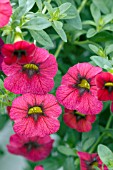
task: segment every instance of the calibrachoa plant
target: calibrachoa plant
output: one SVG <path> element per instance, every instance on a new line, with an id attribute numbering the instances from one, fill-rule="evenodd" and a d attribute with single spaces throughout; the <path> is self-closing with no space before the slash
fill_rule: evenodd
<path id="1" fill-rule="evenodd" d="M 57 0 L 2 0 L 0 3 L 0 123 L 1 139 L 4 142 L 0 142 L 0 169 L 5 170 L 11 170 L 15 168 L 17 170 L 113 170 L 113 15 L 112 0 Z M 14 155 L 9 160 L 8 153 Z M 14 165 L 16 159 L 19 164 Z M 5 144 L 7 150 L 3 149 Z M 20 160 L 24 161 L 21 163 Z"/>

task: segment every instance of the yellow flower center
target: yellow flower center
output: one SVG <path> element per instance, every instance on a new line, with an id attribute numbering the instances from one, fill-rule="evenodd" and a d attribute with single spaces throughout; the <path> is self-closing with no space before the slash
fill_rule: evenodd
<path id="1" fill-rule="evenodd" d="M 80 113 L 80 112 L 75 111 L 75 114 L 78 116 L 85 117 L 85 115 Z"/>
<path id="2" fill-rule="evenodd" d="M 112 86 L 113 88 L 113 83 L 111 82 L 107 82 L 106 84 L 105 82 L 105 87 L 107 87 Z"/>
<path id="3" fill-rule="evenodd" d="M 22 67 L 25 69 L 29 69 L 30 71 L 30 69 L 38 71 L 36 70 L 38 70 L 38 66 L 34 64 L 26 64 Z"/>
<path id="4" fill-rule="evenodd" d="M 90 85 L 86 79 L 82 79 L 81 83 L 77 85 L 79 86 L 79 87 L 88 89 L 89 90 L 90 89 Z"/>
<path id="5" fill-rule="evenodd" d="M 30 108 L 28 112 L 28 114 L 42 114 L 43 112 L 41 108 L 41 107 L 36 106 L 31 108 Z"/>
<path id="6" fill-rule="evenodd" d="M 91 168 L 93 170 L 94 170 L 95 165 L 97 168 L 98 166 L 98 162 L 96 161 L 92 163 Z"/>

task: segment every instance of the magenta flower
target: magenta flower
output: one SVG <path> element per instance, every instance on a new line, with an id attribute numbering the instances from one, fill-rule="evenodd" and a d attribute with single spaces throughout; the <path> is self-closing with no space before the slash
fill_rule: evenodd
<path id="1" fill-rule="evenodd" d="M 14 119 L 14 130 L 17 134 L 22 135 L 26 135 L 27 137 L 31 137 L 38 136 L 43 137 L 50 134 L 57 132 L 59 128 L 60 124 L 58 120 L 57 119 L 58 117 L 61 113 L 61 108 L 58 104 L 55 97 L 52 95 L 50 94 L 42 95 L 28 94 L 30 93 L 20 96 L 14 100 L 10 111 L 10 117 L 13 121 Z"/>
<path id="2" fill-rule="evenodd" d="M 28 138 L 24 136 L 20 136 L 16 134 L 15 134 L 10 137 L 10 144 L 8 145 L 7 146 L 8 151 L 12 154 L 24 156 L 27 159 L 34 162 L 42 160 L 49 156 L 50 153 L 52 149 L 52 145 L 54 140 L 51 139 L 50 136 L 46 136 L 42 138 L 38 137 Z"/>
<path id="3" fill-rule="evenodd" d="M 53 78 L 56 74 L 57 70 L 57 63 L 55 58 L 53 55 L 49 54 L 47 50 L 37 47 L 33 56 L 32 61 L 32 62 L 24 64 L 18 64 L 6 65 L 3 61 L 2 67 L 3 71 L 8 77 L 5 79 L 4 84 L 5 88 L 10 91 L 17 94 L 32 93 L 41 94 L 45 94 L 51 90 L 54 86 L 54 82 Z"/>
<path id="4" fill-rule="evenodd" d="M 86 114 L 99 114 L 97 113 L 101 112 L 102 108 L 103 107 L 102 102 L 97 99 L 97 90 L 95 80 L 96 75 L 102 71 L 102 69 L 98 67 L 96 67 L 88 63 L 79 63 L 81 64 L 77 64 L 70 68 L 67 73 L 63 76 L 61 84 L 61 86 L 57 89 L 56 96 L 59 102 L 68 109 L 72 110 L 76 110 L 81 113 Z"/>
<path id="5" fill-rule="evenodd" d="M 67 126 L 68 126 L 73 129 L 77 130 L 79 132 L 87 132 L 91 130 L 92 128 L 92 122 L 93 124 L 96 119 L 96 116 L 94 115 L 88 115 L 82 114 L 76 111 L 65 109 L 65 112 L 63 116 L 63 119 Z"/>
<path id="6" fill-rule="evenodd" d="M 2 70 L 1 63 L 2 65 L 3 60 L 3 56 L 1 52 L 1 48 L 3 47 L 4 43 L 2 39 L 0 37 L 0 70 Z"/>
<path id="7" fill-rule="evenodd" d="M 103 72 L 99 74 L 96 78 L 96 82 L 98 89 L 98 94 L 97 92 L 98 96 L 98 99 L 102 101 L 106 101 L 111 100 L 113 101 L 113 75 L 111 73 L 107 72 Z"/>
<path id="8" fill-rule="evenodd" d="M 102 164 L 103 164 L 99 157 L 97 153 L 90 154 L 85 152 L 78 152 L 78 155 L 80 159 L 80 164 L 81 170 L 95 170 L 94 166 L 95 167 L 96 165 L 99 169 L 100 167 L 100 170 L 102 170 Z M 103 170 L 108 170 L 108 169 L 105 165 Z"/>
<path id="9" fill-rule="evenodd" d="M 19 64 L 23 64 L 28 63 L 32 61 L 33 55 L 35 51 L 36 47 L 34 44 L 30 44 L 29 42 L 25 41 L 19 41 L 17 42 L 13 43 L 15 44 L 5 44 L 2 48 L 2 53 L 4 56 L 4 60 L 5 64 L 9 65 L 17 63 Z"/>
<path id="10" fill-rule="evenodd" d="M 43 166 L 36 166 L 34 170 L 44 170 Z"/>
<path id="11" fill-rule="evenodd" d="M 6 25 L 7 24 L 8 24 L 10 17 L 12 13 L 12 8 L 9 0 L 1 0 L 0 3 L 0 27 L 2 27 Z"/>

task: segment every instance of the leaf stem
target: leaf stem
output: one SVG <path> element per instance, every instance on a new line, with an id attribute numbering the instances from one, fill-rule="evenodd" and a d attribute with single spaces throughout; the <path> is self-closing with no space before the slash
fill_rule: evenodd
<path id="1" fill-rule="evenodd" d="M 45 14 L 47 9 L 45 5 L 42 11 L 42 14 Z M 52 1 L 50 0 L 46 1 L 49 3 Z"/>
<path id="2" fill-rule="evenodd" d="M 93 146 L 90 150 L 89 153 L 93 153 L 93 152 L 98 144 L 102 139 L 106 132 L 104 131 L 97 140 Z M 112 112 L 111 114 L 106 125 L 105 130 L 109 129 L 109 127 L 111 123 L 113 117 Z"/>
<path id="3" fill-rule="evenodd" d="M 109 118 L 106 126 L 105 129 L 109 129 L 109 127 L 111 123 L 113 116 L 112 112 Z"/>
<path id="4" fill-rule="evenodd" d="M 83 0 L 79 8 L 78 9 L 78 13 L 80 13 L 86 4 L 87 2 L 87 0 Z"/>
<path id="5" fill-rule="evenodd" d="M 59 45 L 55 53 L 55 57 L 57 58 L 64 44 L 64 41 L 61 41 L 59 44 Z"/>

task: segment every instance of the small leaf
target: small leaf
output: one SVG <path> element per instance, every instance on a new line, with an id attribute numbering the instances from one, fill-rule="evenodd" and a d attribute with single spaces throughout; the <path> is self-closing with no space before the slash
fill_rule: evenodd
<path id="1" fill-rule="evenodd" d="M 35 0 L 38 7 L 41 12 L 42 10 L 42 0 Z"/>
<path id="2" fill-rule="evenodd" d="M 47 33 L 43 30 L 37 31 L 32 31 L 34 30 L 30 31 L 31 35 L 33 38 L 34 39 L 40 44 L 41 44 L 46 47 L 53 47 L 54 46 L 52 41 Z"/>
<path id="3" fill-rule="evenodd" d="M 69 156 L 76 156 L 76 152 L 71 148 L 64 146 L 58 146 L 58 151 L 63 154 Z"/>
<path id="4" fill-rule="evenodd" d="M 64 163 L 63 168 L 65 170 L 70 170 L 68 169 L 72 170 L 75 170 L 74 159 L 70 157 L 66 158 L 66 159 Z"/>
<path id="5" fill-rule="evenodd" d="M 95 53 L 98 54 L 99 48 L 95 45 L 89 44 L 89 48 Z"/>
<path id="6" fill-rule="evenodd" d="M 68 3 L 64 3 L 58 7 L 60 11 L 60 15 L 64 13 L 71 7 L 71 3 L 67 2 Z"/>
<path id="7" fill-rule="evenodd" d="M 109 14 L 108 14 L 103 17 L 104 25 L 110 22 L 113 18 L 113 13 Z"/>
<path id="8" fill-rule="evenodd" d="M 90 138 L 84 142 L 83 147 L 84 152 L 85 151 L 89 149 L 94 143 L 96 138 L 95 137 L 91 137 L 93 138 Z"/>
<path id="9" fill-rule="evenodd" d="M 103 58 L 99 56 L 91 56 L 91 58 L 90 56 L 91 60 L 95 62 L 96 64 L 97 65 L 102 68 L 105 68 L 105 66 L 108 66 L 108 68 L 111 68 L 112 66 L 110 62 L 107 58 Z"/>
<path id="10" fill-rule="evenodd" d="M 99 19 L 101 18 L 101 14 L 99 9 L 93 4 L 91 4 L 91 13 L 93 17 L 95 22 L 98 24 Z"/>
<path id="11" fill-rule="evenodd" d="M 90 38 L 94 36 L 97 32 L 94 28 L 90 28 L 87 33 L 87 38 Z"/>
<path id="12" fill-rule="evenodd" d="M 34 6 L 35 2 L 35 0 L 19 0 L 19 6 L 24 6 L 26 9 L 26 13 Z"/>
<path id="13" fill-rule="evenodd" d="M 16 9 L 14 12 L 12 16 L 13 20 L 20 20 L 22 16 L 26 13 L 26 7 L 25 6 L 21 6 L 17 8 Z"/>
<path id="14" fill-rule="evenodd" d="M 36 17 L 38 18 L 34 18 L 29 21 L 23 25 L 23 28 L 26 28 L 32 30 L 42 30 L 51 26 L 51 22 L 49 22 L 46 18 L 40 17 Z"/>
<path id="15" fill-rule="evenodd" d="M 103 163 L 107 166 L 109 167 L 107 168 L 113 168 L 113 154 L 111 150 L 107 147 L 104 145 L 100 144 L 98 147 L 98 154 Z"/>
<path id="16" fill-rule="evenodd" d="M 109 9 L 108 9 L 106 4 L 105 1 L 106 0 L 102 1 L 104 0 L 93 0 L 93 3 L 105 14 L 109 13 Z M 107 0 L 109 1 L 111 0 Z M 108 1 L 108 3 L 109 3 L 109 2 Z"/>
<path id="17" fill-rule="evenodd" d="M 75 6 L 71 6 L 68 10 L 69 11 L 66 11 L 67 16 L 62 19 L 68 19 L 66 20 L 68 25 L 70 25 L 70 27 L 72 27 L 76 29 L 81 30 L 82 28 L 82 24 L 80 16 Z"/>
<path id="18" fill-rule="evenodd" d="M 59 21 L 53 21 L 56 28 L 57 27 L 59 28 L 57 29 L 62 29 L 63 25 L 63 23 Z"/>
<path id="19" fill-rule="evenodd" d="M 109 44 L 111 45 L 107 46 L 105 50 L 107 55 L 111 53 L 112 51 L 113 53 L 113 44 Z"/>
<path id="20" fill-rule="evenodd" d="M 44 2 L 45 5 L 51 17 L 53 16 L 53 11 L 54 11 L 50 3 L 46 2 Z"/>
<path id="21" fill-rule="evenodd" d="M 52 25 L 52 26 L 61 38 L 64 42 L 67 42 L 67 38 L 65 32 L 64 31 L 61 27 L 61 23 L 59 23 L 59 27 L 58 27 L 57 28 L 55 23 L 54 25 L 55 20 Z M 58 23 L 57 21 L 57 27 L 58 25 Z"/>

